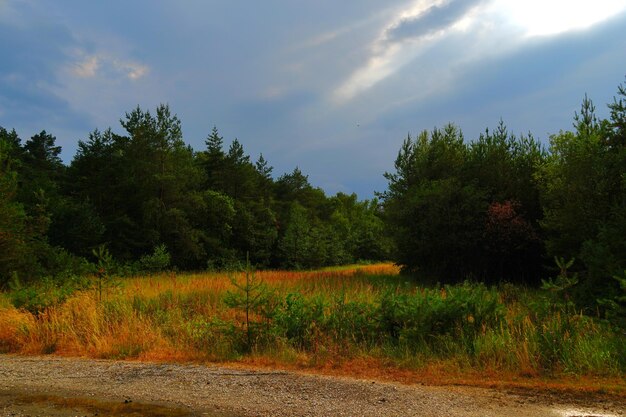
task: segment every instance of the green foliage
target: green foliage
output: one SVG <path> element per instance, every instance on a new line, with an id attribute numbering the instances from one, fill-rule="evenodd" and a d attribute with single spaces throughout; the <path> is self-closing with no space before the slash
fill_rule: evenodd
<path id="1" fill-rule="evenodd" d="M 267 333 L 267 328 L 269 328 L 269 323 L 273 316 L 275 307 L 273 294 L 262 280 L 258 279 L 250 267 L 249 261 L 247 259 L 245 273 L 245 281 L 241 284 L 234 278 L 230 280 L 236 291 L 227 291 L 224 301 L 225 305 L 231 308 L 243 310 L 244 316 L 241 322 L 243 330 L 245 334 L 245 344 L 248 351 L 252 349 L 259 341 L 260 336 Z M 265 327 L 265 332 L 260 331 Z"/>
<path id="2" fill-rule="evenodd" d="M 126 114 L 120 122 L 126 134 L 116 134 L 110 129 L 92 131 L 86 140 L 79 141 L 77 152 L 69 167 L 62 163 L 55 137 L 44 131 L 34 136 L 23 145 L 16 133 L 0 128 L 2 169 L 0 173 L 0 227 L 0 285 L 6 284 L 13 271 L 26 280 L 35 280 L 53 272 L 46 269 L 58 247 L 80 257 L 89 257 L 95 248 L 105 244 L 118 265 L 126 265 L 127 273 L 142 267 L 142 258 L 156 247 L 164 244 L 170 256 L 169 265 L 180 270 L 219 269 L 240 265 L 248 252 L 254 266 L 265 268 L 295 265 L 308 268 L 363 259 L 381 260 L 388 257 L 388 245 L 384 237 L 385 230 L 377 204 L 328 198 L 321 189 L 312 187 L 307 178 L 298 168 L 274 181 L 272 168 L 262 154 L 254 164 L 237 138 L 224 150 L 224 140 L 215 126 L 206 140 L 206 151 L 195 152 L 184 142 L 180 120 L 166 105 L 159 105 L 154 112 L 136 108 Z M 307 234 L 309 243 L 308 252 L 292 255 L 282 250 L 292 241 L 294 233 Z M 298 203 L 307 213 L 307 223 L 291 220 L 291 206 Z M 308 229 L 297 233 L 298 225 Z"/>
<path id="3" fill-rule="evenodd" d="M 104 290 L 105 296 L 109 290 L 118 286 L 120 282 L 115 279 L 115 272 L 116 264 L 112 256 L 108 250 L 103 244 L 91 252 L 96 259 L 96 269 L 94 277 L 94 281 L 92 286 L 95 291 L 98 301 L 102 302 L 103 298 L 102 295 Z"/>
<path id="4" fill-rule="evenodd" d="M 542 226 L 548 233 L 547 246 L 549 253 L 558 256 L 570 256 L 579 254 L 583 242 L 594 237 L 602 220 L 609 209 L 608 192 L 607 188 L 610 177 L 603 162 L 605 156 L 598 130 L 589 136 L 581 136 L 571 132 L 567 132 L 551 137 L 551 156 L 545 165 L 540 170 L 544 211 Z"/>
<path id="5" fill-rule="evenodd" d="M 31 282 L 44 276 L 56 276 L 62 274 L 81 274 L 85 272 L 83 262 L 63 249 L 49 245 L 47 235 L 51 219 L 50 207 L 58 203 L 54 178 L 60 174 L 55 170 L 62 170 L 58 157 L 58 149 L 54 146 L 54 138 L 44 132 L 35 136 L 22 148 L 17 134 L 0 128 L 0 287 L 5 287 L 11 278 L 17 274 L 24 283 Z"/>
<path id="6" fill-rule="evenodd" d="M 325 300 L 320 297 L 307 299 L 300 294 L 294 293 L 290 293 L 285 296 L 284 300 L 280 305 L 276 313 L 274 323 L 276 333 L 290 342 L 295 348 L 308 350 L 313 349 L 320 335 L 325 329 L 326 320 L 325 313 Z"/>
<path id="7" fill-rule="evenodd" d="M 337 195 L 331 198 L 334 210 L 330 216 L 330 229 L 325 234 L 330 238 L 328 242 L 329 248 L 329 256 L 328 263 L 337 265 L 366 260 L 388 260 L 391 253 L 391 242 L 387 235 L 381 206 L 377 200 L 358 202 L 356 194 L 347 195 L 339 192 Z"/>
<path id="8" fill-rule="evenodd" d="M 286 226 L 285 231 L 279 243 L 279 249 L 284 260 L 285 265 L 291 268 L 297 269 L 309 266 L 311 262 L 310 258 L 314 252 L 312 250 L 314 245 L 319 247 L 313 239 L 312 228 L 308 217 L 308 213 L 306 209 L 296 201 L 292 205 L 289 214 L 288 222 Z"/>
<path id="9" fill-rule="evenodd" d="M 15 162 L 10 156 L 14 149 L 9 139 L 8 134 L 3 128 L 0 132 L 0 288 L 7 284 L 13 271 L 17 270 L 28 251 L 28 248 L 25 241 L 28 235 L 27 226 L 27 217 L 22 204 L 16 201 L 17 183 L 17 176 L 13 166 Z"/>
<path id="10" fill-rule="evenodd" d="M 622 329 L 626 329 L 626 269 L 619 275 L 614 275 L 613 277 L 619 285 L 619 290 L 605 298 L 598 300 L 599 303 L 605 310 L 606 317 L 613 323 Z"/>
<path id="11" fill-rule="evenodd" d="M 33 213 L 36 206 L 41 203 L 41 196 L 45 196 L 54 205 L 59 200 L 60 182 L 63 178 L 65 173 L 65 168 L 60 158 L 61 147 L 55 145 L 56 138 L 45 131 L 45 130 L 27 140 L 22 149 L 19 173 L 22 184 L 19 191 L 19 200 L 24 203 L 29 212 Z"/>
<path id="12" fill-rule="evenodd" d="M 377 283 L 376 290 L 364 299 L 354 293 L 356 282 L 344 283 L 342 289 L 336 292 L 313 291 L 307 287 L 298 292 L 272 293 L 271 297 L 260 296 L 269 290 L 249 285 L 250 294 L 256 294 L 245 301 L 245 285 L 239 286 L 237 302 L 232 301 L 233 293 L 226 295 L 226 303 L 242 311 L 249 305 L 252 318 L 250 324 L 252 345 L 259 351 L 289 348 L 308 353 L 322 360 L 335 360 L 375 352 L 384 352 L 385 359 L 418 365 L 424 361 L 435 359 L 460 361 L 474 367 L 488 367 L 506 370 L 533 369 L 539 373 L 607 374 L 615 376 L 626 369 L 619 353 L 626 346 L 619 334 L 590 317 L 579 314 L 565 305 L 561 293 L 566 290 L 556 280 L 551 287 L 558 296 L 547 296 L 508 284 L 502 289 L 469 282 L 441 287 L 426 288 L 403 284 L 395 280 L 381 281 L 384 277 L 364 277 L 368 282 Z M 243 322 L 233 322 L 238 333 L 225 323 L 203 327 L 222 347 L 228 346 L 240 353 L 250 351 Z M 209 347 L 213 342 L 204 341 Z"/>
<path id="13" fill-rule="evenodd" d="M 415 140 L 409 136 L 402 145 L 395 163 L 395 172 L 384 174 L 389 182 L 388 190 L 381 194 L 385 217 L 396 247 L 393 259 L 407 271 L 416 272 L 426 278 L 449 282 L 459 281 L 469 277 L 486 282 L 508 281 L 535 284 L 548 276 L 551 270 L 545 267 L 544 260 L 551 257 L 579 259 L 569 267 L 578 274 L 579 284 L 566 293 L 577 307 L 613 316 L 601 306 L 609 306 L 604 300 L 615 299 L 621 291 L 613 277 L 625 269 L 626 199 L 626 143 L 623 139 L 626 89 L 620 84 L 617 97 L 609 107 L 612 115 L 608 121 L 596 118 L 594 104 L 585 96 L 579 113 L 574 115 L 574 129 L 551 136 L 548 151 L 530 136 L 515 137 L 509 133 L 502 121 L 493 132 L 488 130 L 473 142 L 465 143 L 462 134 L 452 125 L 422 133 Z"/>
<path id="14" fill-rule="evenodd" d="M 238 359 L 240 355 L 249 352 L 249 347 L 245 338 L 245 333 L 242 333 L 235 323 L 224 321 L 217 318 L 203 318 L 199 317 L 187 322 L 185 330 L 194 347 L 220 360 L 231 360 Z"/>
<path id="15" fill-rule="evenodd" d="M 505 311 L 498 298 L 497 292 L 480 284 L 476 285 L 467 282 L 461 285 L 446 286 L 439 290 L 424 289 L 414 295 L 398 294 L 391 292 L 385 293 L 381 301 L 380 312 L 381 319 L 379 331 L 393 341 L 413 349 L 424 348 L 425 345 L 437 350 L 444 350 L 449 337 L 457 338 L 464 350 L 473 352 L 473 341 L 483 328 L 498 326 L 503 319 Z"/>
<path id="16" fill-rule="evenodd" d="M 620 274 L 626 267 L 626 244 L 623 237 L 626 232 L 626 180 L 623 173 L 626 162 L 626 144 L 620 139 L 623 135 L 623 100 L 616 100 L 610 106 L 611 120 L 597 120 L 592 102 L 585 95 L 580 113 L 575 115 L 574 132 L 562 132 L 551 137 L 550 156 L 538 172 L 544 215 L 541 224 L 546 234 L 545 243 L 549 255 L 560 257 L 575 257 L 581 261 L 571 266 L 579 273 L 580 283 L 572 294 L 577 305 L 590 311 L 598 311 L 598 300 L 614 299 L 619 294 L 619 287 L 612 276 Z M 621 85 L 617 92 L 624 97 L 624 89 Z"/>
<path id="17" fill-rule="evenodd" d="M 142 270 L 152 272 L 159 272 L 165 270 L 169 267 L 171 258 L 169 254 L 165 245 L 162 244 L 155 247 L 153 253 L 149 255 L 145 255 L 140 258 L 139 263 Z"/>
<path id="18" fill-rule="evenodd" d="M 502 280 L 529 280 L 541 267 L 541 251 L 536 231 L 536 217 L 527 220 L 524 216 L 538 216 L 538 193 L 532 176 L 534 167 L 541 161 L 542 155 L 539 145 L 531 138 L 517 138 L 509 134 L 501 122 L 494 133 L 486 132 L 476 141 L 466 145 L 460 131 L 453 125 L 420 134 L 417 138 L 406 137 L 395 163 L 396 172 L 384 174 L 390 184 L 388 190 L 381 194 L 386 218 L 396 245 L 395 259 L 404 269 L 432 279 L 453 282 L 472 277 L 491 282 Z"/>
<path id="19" fill-rule="evenodd" d="M 88 281 L 83 277 L 75 275 L 68 275 L 70 276 L 52 278 L 46 277 L 34 283 L 28 284 L 22 284 L 17 276 L 14 276 L 12 280 L 9 284 L 9 298 L 14 307 L 26 310 L 37 315 L 43 312 L 49 307 L 58 305 L 62 303 L 77 290 L 88 288 Z"/>
<path id="20" fill-rule="evenodd" d="M 571 298 L 571 289 L 577 285 L 579 281 L 577 272 L 569 276 L 568 270 L 573 266 L 575 259 L 567 261 L 563 258 L 559 258 L 555 257 L 556 264 L 559 269 L 559 274 L 556 279 L 552 279 L 542 280 L 542 289 L 549 293 L 553 311 L 562 312 L 566 318 L 575 312 L 575 306 Z"/>
<path id="21" fill-rule="evenodd" d="M 83 256 L 89 256 L 92 250 L 101 242 L 106 231 L 105 227 L 100 217 L 93 206 L 87 201 L 68 198 L 59 202 L 52 210 L 51 217 L 53 220 L 50 225 L 48 232 L 49 240 L 51 244 L 65 249 L 76 255 Z"/>

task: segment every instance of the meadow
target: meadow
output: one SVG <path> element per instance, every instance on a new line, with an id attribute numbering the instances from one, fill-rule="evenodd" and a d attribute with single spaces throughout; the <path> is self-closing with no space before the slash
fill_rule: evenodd
<path id="1" fill-rule="evenodd" d="M 578 313 L 560 293 L 505 284 L 494 286 L 468 282 L 454 285 L 423 285 L 400 274 L 395 266 L 388 263 L 306 271 L 269 271 L 226 273 L 166 273 L 128 278 L 102 285 L 90 285 L 81 290 L 56 295 L 56 301 L 37 307 L 24 301 L 26 288 L 0 293 L 0 352 L 23 354 L 52 354 L 98 358 L 129 359 L 186 362 L 221 362 L 316 370 L 336 370 L 340 373 L 362 376 L 372 375 L 400 379 L 418 375 L 456 376 L 471 375 L 505 375 L 509 378 L 547 377 L 600 378 L 622 382 L 626 367 L 626 339 L 622 332 L 601 319 Z M 40 295 L 51 289 L 29 289 Z"/>

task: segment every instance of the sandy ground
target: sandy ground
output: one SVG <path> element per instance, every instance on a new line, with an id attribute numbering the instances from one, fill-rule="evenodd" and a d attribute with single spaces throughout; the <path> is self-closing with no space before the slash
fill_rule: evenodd
<path id="1" fill-rule="evenodd" d="M 187 365 L 62 358 L 52 356 L 28 357 L 0 355 L 0 416 L 53 416 L 58 417 L 81 416 L 161 416 L 166 417 L 199 416 L 228 417 L 245 416 L 413 416 L 528 417 L 532 416 L 585 417 L 626 416 L 626 398 L 561 396 L 557 394 L 507 391 L 453 386 L 438 387 L 321 376 L 279 371 L 234 369 L 216 366 Z"/>

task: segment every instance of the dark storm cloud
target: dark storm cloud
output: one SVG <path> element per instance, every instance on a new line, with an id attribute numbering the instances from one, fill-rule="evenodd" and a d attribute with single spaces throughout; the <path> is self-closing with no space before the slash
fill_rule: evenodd
<path id="1" fill-rule="evenodd" d="M 397 42 L 409 39 L 419 38 L 435 31 L 447 28 L 465 16 L 469 11 L 485 2 L 485 0 L 453 0 L 441 6 L 435 5 L 431 6 L 422 13 L 418 15 L 402 19 L 396 24 L 387 30 L 385 34 L 385 39 L 389 42 Z"/>

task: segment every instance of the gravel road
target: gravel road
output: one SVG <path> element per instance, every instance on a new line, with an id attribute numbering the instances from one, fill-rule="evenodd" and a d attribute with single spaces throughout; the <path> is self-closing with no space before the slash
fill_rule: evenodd
<path id="1" fill-rule="evenodd" d="M 165 417 L 200 416 L 224 417 L 253 416 L 377 416 L 446 416 L 515 417 L 546 416 L 572 417 L 587 416 L 626 416 L 626 398 L 578 399 L 567 397 L 454 386 L 438 387 L 400 384 L 276 371 L 233 369 L 216 366 L 187 365 L 62 358 L 52 356 L 26 357 L 0 354 L 0 416 L 7 416 L 161 416 Z"/>

